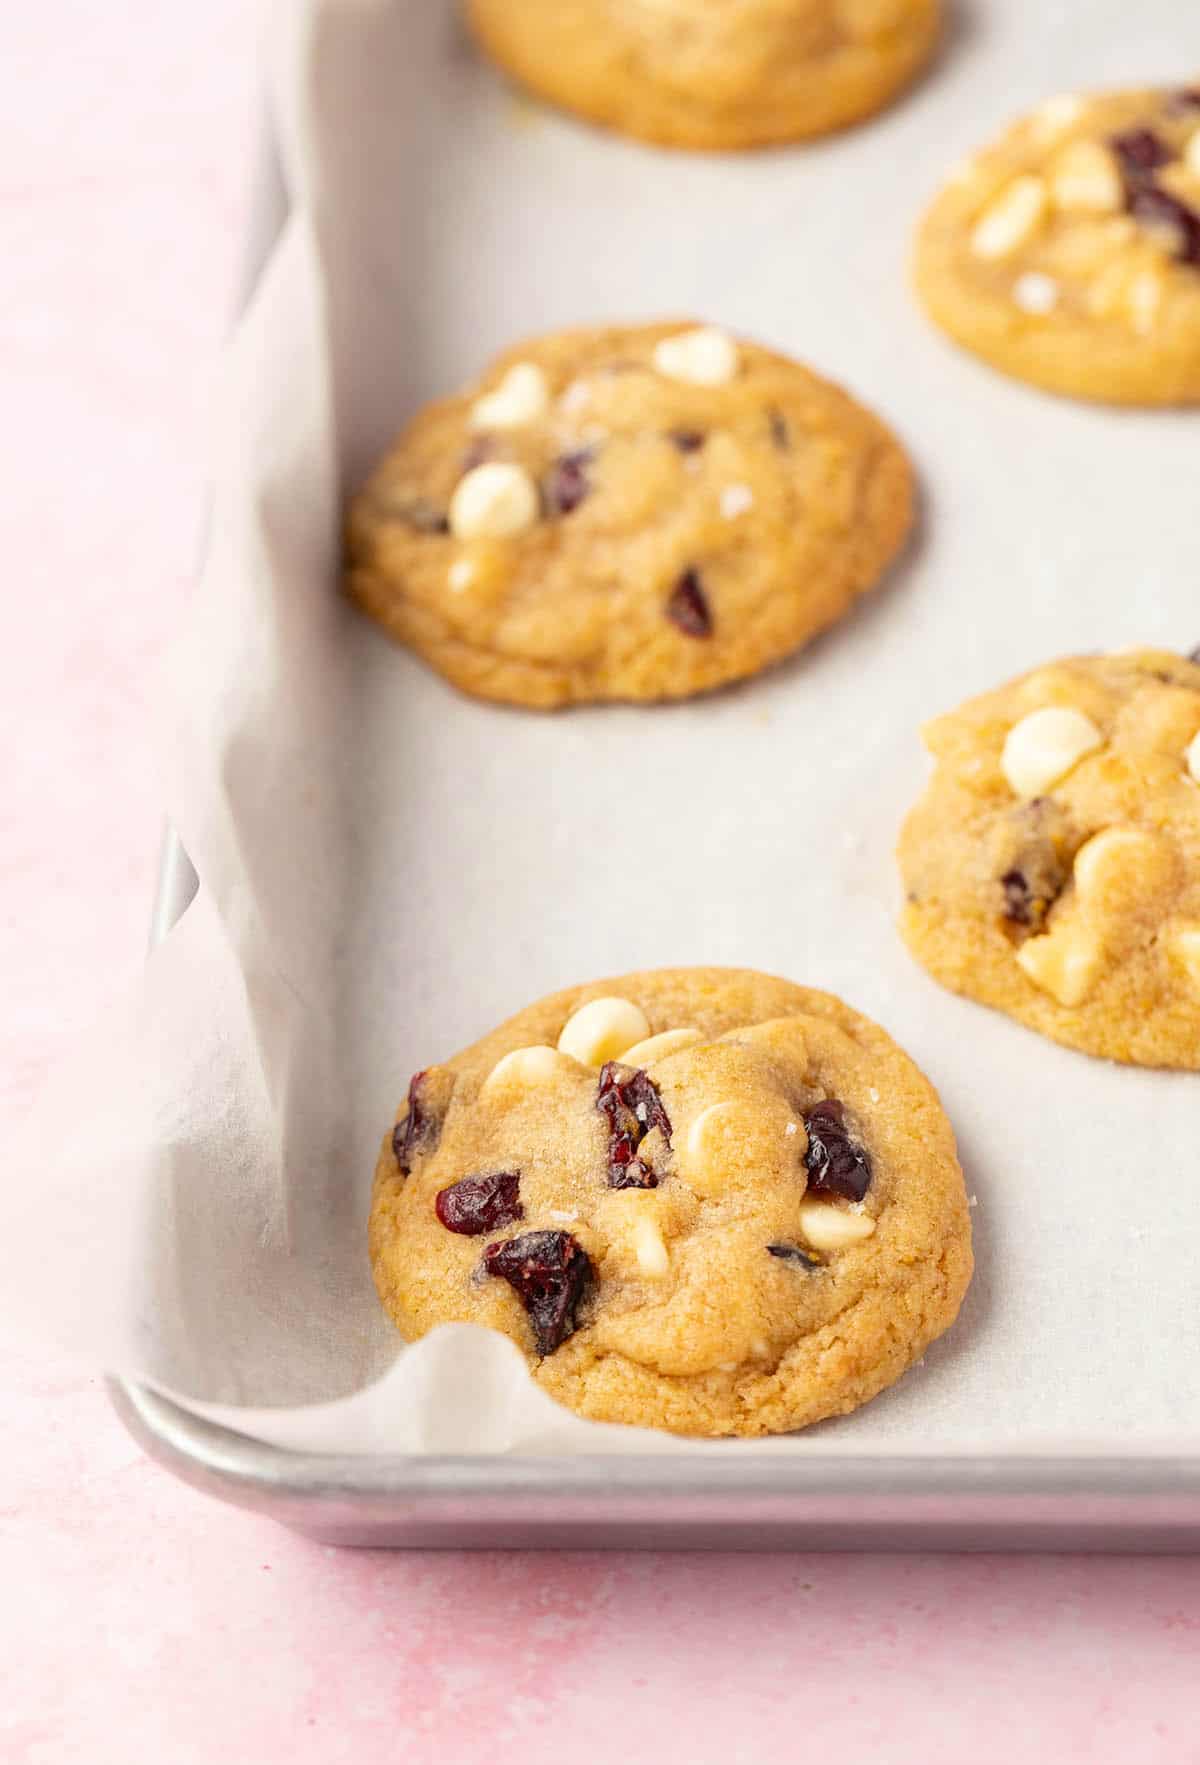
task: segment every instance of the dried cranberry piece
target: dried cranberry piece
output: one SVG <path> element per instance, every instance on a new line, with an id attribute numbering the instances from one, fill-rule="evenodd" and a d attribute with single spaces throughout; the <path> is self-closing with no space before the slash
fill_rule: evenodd
<path id="1" fill-rule="evenodd" d="M 688 454 L 701 450 L 705 446 L 706 437 L 703 432 L 692 430 L 676 430 L 671 432 L 670 439 L 681 453 Z"/>
<path id="2" fill-rule="evenodd" d="M 1116 155 L 1125 178 L 1131 181 L 1144 181 L 1156 170 L 1171 161 L 1174 155 L 1170 147 L 1151 129 L 1143 127 L 1131 129 L 1110 137 L 1109 144 Z"/>
<path id="3" fill-rule="evenodd" d="M 562 456 L 557 460 L 547 480 L 546 497 L 548 509 L 561 515 L 569 514 L 584 501 L 591 489 L 587 468 L 593 457 L 592 452 L 585 449 Z"/>
<path id="4" fill-rule="evenodd" d="M 440 1137 L 441 1119 L 433 1110 L 429 1084 L 430 1070 L 426 1069 L 417 1073 L 410 1082 L 407 1096 L 408 1112 L 395 1126 L 392 1139 L 393 1151 L 401 1172 L 406 1176 L 410 1173 L 414 1157 L 431 1149 Z"/>
<path id="5" fill-rule="evenodd" d="M 625 1067 L 616 1062 L 607 1062 L 601 1070 L 595 1107 L 607 1116 L 609 1123 L 608 1185 L 616 1189 L 658 1187 L 659 1177 L 636 1153 L 651 1129 L 659 1128 L 670 1145 L 671 1125 L 657 1088 L 643 1070 Z"/>
<path id="6" fill-rule="evenodd" d="M 795 1245 L 788 1243 L 774 1243 L 767 1245 L 768 1254 L 779 1259 L 795 1264 L 811 1272 L 822 1267 L 820 1260 L 812 1256 Z"/>
<path id="7" fill-rule="evenodd" d="M 451 1232 L 474 1236 L 503 1227 L 524 1217 L 524 1209 L 519 1198 L 519 1172 L 498 1172 L 468 1176 L 438 1193 L 435 1200 L 435 1210 L 440 1223 Z"/>
<path id="8" fill-rule="evenodd" d="M 699 574 L 695 569 L 689 569 L 680 579 L 672 592 L 666 607 L 667 616 L 685 635 L 698 638 L 708 638 L 713 629 L 712 616 L 703 591 Z"/>
<path id="9" fill-rule="evenodd" d="M 1140 224 L 1171 234 L 1174 256 L 1182 263 L 1200 266 L 1200 215 L 1188 205 L 1170 193 L 1151 183 L 1134 186 L 1128 196 L 1129 211 Z"/>
<path id="10" fill-rule="evenodd" d="M 1004 899 L 1004 918 L 1010 926 L 1038 930 L 1042 928 L 1049 912 L 1065 887 L 1067 871 L 1053 844 L 1047 840 L 1042 848 L 1029 848 L 1023 862 L 1010 868 L 999 879 Z"/>
<path id="11" fill-rule="evenodd" d="M 1040 930 L 1069 879 L 1071 857 L 1077 844 L 1062 808 L 1051 799 L 1038 797 L 1010 812 L 993 830 L 996 840 L 993 861 L 1003 927 L 1014 935 Z"/>
<path id="12" fill-rule="evenodd" d="M 1168 113 L 1173 115 L 1184 113 L 1192 109 L 1200 109 L 1200 87 L 1182 89 L 1169 96 L 1165 107 Z"/>
<path id="13" fill-rule="evenodd" d="M 650 1189 L 658 1187 L 659 1178 L 650 1166 L 636 1154 L 637 1141 L 624 1137 L 613 1137 L 610 1142 L 608 1183 L 610 1187 L 619 1190 L 634 1188 Z"/>
<path id="14" fill-rule="evenodd" d="M 1005 898 L 1005 917 L 1014 924 L 1026 927 L 1032 923 L 1034 894 L 1028 878 L 1019 868 L 1012 868 L 1000 878 Z"/>
<path id="15" fill-rule="evenodd" d="M 814 1105 L 803 1116 L 809 1139 L 805 1160 L 809 1189 L 816 1193 L 832 1194 L 854 1202 L 863 1201 L 872 1180 L 871 1162 L 866 1151 L 852 1136 L 846 1124 L 846 1108 L 839 1100 L 830 1099 Z"/>
<path id="16" fill-rule="evenodd" d="M 539 1355 L 548 1356 L 577 1329 L 577 1310 L 592 1276 L 592 1265 L 586 1252 L 572 1235 L 559 1231 L 537 1231 L 489 1245 L 484 1252 L 484 1265 L 488 1274 L 508 1281 L 529 1316 Z"/>

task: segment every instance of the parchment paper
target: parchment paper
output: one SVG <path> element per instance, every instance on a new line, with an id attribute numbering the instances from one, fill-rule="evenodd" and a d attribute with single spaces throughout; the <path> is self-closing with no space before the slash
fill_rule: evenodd
<path id="1" fill-rule="evenodd" d="M 10 1316 L 104 1365 L 146 1378 L 251 1430 L 296 1445 L 425 1450 L 715 1450 L 577 1422 L 536 1392 L 511 1344 L 463 1326 L 404 1351 L 373 1298 L 363 1238 L 374 1149 L 413 1068 L 444 1058 L 547 989 L 630 968 L 696 962 L 757 966 L 833 991 L 885 1024 L 936 1082 L 957 1130 L 974 1208 L 978 1273 L 959 1325 L 898 1387 L 853 1417 L 771 1448 L 791 1452 L 1168 1441 L 1200 1434 L 1196 1245 L 1200 1222 L 1200 1079 L 1123 1070 L 1063 1050 L 935 986 L 907 957 L 895 931 L 895 832 L 926 771 L 916 729 L 926 716 L 1053 655 L 1145 642 L 1188 649 L 1200 639 L 1196 570 L 1200 417 L 1110 413 L 1040 396 L 957 353 L 919 315 L 904 283 L 907 242 L 919 208 L 950 165 L 1016 113 L 1057 89 L 1188 78 L 1200 64 L 1200 22 L 1175 0 L 963 1 L 941 64 L 910 98 L 873 123 L 822 145 L 739 158 L 673 156 L 607 137 L 518 101 L 472 53 L 440 0 L 312 0 L 277 10 L 267 43 L 268 82 L 292 200 L 292 215 L 232 343 L 223 377 L 209 557 L 162 696 L 170 813 L 201 874 L 201 893 L 126 1005 L 56 1080 L 7 1170 L 0 1263 Z M 796 660 L 737 690 L 679 707 L 528 714 L 468 702 L 376 631 L 337 595 L 338 504 L 418 401 L 468 377 L 514 335 L 586 321 L 690 312 L 798 354 L 876 407 L 905 437 L 924 479 L 924 528 L 906 563 L 860 611 Z M 627 863 L 611 861 L 618 828 L 631 829 Z"/>

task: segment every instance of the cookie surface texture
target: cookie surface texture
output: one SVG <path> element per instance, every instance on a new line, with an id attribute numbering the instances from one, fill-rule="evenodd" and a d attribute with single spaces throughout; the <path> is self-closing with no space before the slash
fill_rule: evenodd
<path id="1" fill-rule="evenodd" d="M 1054 97 L 961 167 L 935 200 L 918 231 L 914 262 L 916 288 L 931 317 L 956 341 L 1007 373 L 1056 393 L 1119 404 L 1165 406 L 1200 402 L 1200 81 L 1193 87 Z"/>
<path id="2" fill-rule="evenodd" d="M 939 981 L 1077 1050 L 1137 1065 L 1200 1070 L 1200 666 L 1168 651 L 1147 650 L 1057 661 L 977 698 L 926 726 L 923 736 L 936 764 L 930 784 L 904 826 L 898 853 L 906 894 L 900 929 L 913 954 Z"/>
<path id="3" fill-rule="evenodd" d="M 446 1321 L 469 1321 L 506 1333 L 528 1357 L 533 1376 L 554 1398 L 587 1417 L 709 1436 L 781 1433 L 855 1408 L 897 1379 L 954 1320 L 972 1272 L 969 1217 L 953 1135 L 931 1085 L 884 1031 L 830 996 L 750 971 L 703 968 L 636 973 L 560 993 L 533 1005 L 454 1059 L 417 1075 L 378 1159 L 370 1227 L 370 1254 L 381 1301 L 408 1340 Z"/>
<path id="4" fill-rule="evenodd" d="M 743 678 L 791 653 L 843 614 L 880 576 L 903 544 L 913 518 L 914 480 L 906 455 L 883 424 L 846 394 L 788 359 L 705 325 L 665 324 L 569 332 L 522 344 L 499 359 L 478 385 L 421 411 L 354 501 L 348 522 L 348 590 L 373 617 L 456 685 L 478 696 L 544 709 L 579 701 L 680 699 Z"/>

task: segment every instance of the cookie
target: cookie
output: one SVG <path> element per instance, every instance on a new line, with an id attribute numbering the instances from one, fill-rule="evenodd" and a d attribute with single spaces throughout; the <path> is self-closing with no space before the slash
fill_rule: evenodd
<path id="1" fill-rule="evenodd" d="M 593 121 L 654 142 L 692 149 L 743 149 L 822 135 L 867 117 L 887 104 L 929 60 L 939 34 L 940 0 L 740 0 L 734 5 L 702 0 L 533 0 L 469 0 L 468 14 L 480 44 L 507 73 L 545 99 Z"/>
<path id="2" fill-rule="evenodd" d="M 882 1030 L 830 996 L 747 970 L 700 968 L 637 973 L 563 992 L 532 1005 L 464 1053 L 417 1075 L 377 1161 L 369 1250 L 381 1301 L 408 1340 L 448 1321 L 476 1322 L 507 1334 L 528 1357 L 533 1376 L 554 1398 L 587 1417 L 699 1435 L 758 1435 L 787 1431 L 855 1408 L 897 1379 L 954 1320 L 972 1271 L 969 1218 L 953 1135 L 930 1083 Z"/>
<path id="3" fill-rule="evenodd" d="M 1059 394 L 1120 404 L 1160 406 L 1200 402 L 1200 92 L 1200 88 L 1054 97 L 963 166 L 933 203 L 918 232 L 914 265 L 917 290 L 930 315 L 958 342 L 1009 374 Z"/>
<path id="4" fill-rule="evenodd" d="M 353 503 L 348 523 L 349 591 L 369 613 L 459 687 L 485 698 L 544 708 L 582 701 L 679 699 L 745 677 L 792 652 L 836 619 L 877 580 L 904 541 L 913 517 L 913 479 L 906 455 L 882 424 L 843 392 L 791 361 L 711 327 L 662 324 L 573 331 L 526 343 L 501 356 L 479 385 L 421 411 Z"/>
<path id="5" fill-rule="evenodd" d="M 904 827 L 898 854 L 907 896 L 900 927 L 913 954 L 945 986 L 995 1007 L 1073 1049 L 1137 1065 L 1200 1070 L 1200 665 L 1171 653 L 1151 649 L 1056 661 L 982 696 L 929 724 L 922 734 L 936 762 L 932 781 Z"/>

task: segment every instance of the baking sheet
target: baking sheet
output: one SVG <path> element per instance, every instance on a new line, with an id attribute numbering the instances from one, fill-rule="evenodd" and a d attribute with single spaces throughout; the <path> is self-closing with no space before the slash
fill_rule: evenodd
<path id="1" fill-rule="evenodd" d="M 1197 1079 L 1123 1071 L 1073 1055 L 940 990 L 909 962 L 895 933 L 894 833 L 926 770 L 915 732 L 922 717 L 1053 654 L 1138 642 L 1195 643 L 1196 417 L 1107 413 L 1055 402 L 992 376 L 932 333 L 907 297 L 902 259 L 918 207 L 950 163 L 1017 111 L 1059 88 L 1185 77 L 1200 61 L 1200 29 L 1167 0 L 1138 9 L 1092 0 L 1084 36 L 1072 5 L 963 6 L 942 64 L 911 98 L 872 125 L 824 145 L 745 158 L 683 159 L 604 137 L 515 100 L 469 52 L 447 4 L 318 0 L 278 11 L 267 48 L 294 214 L 231 350 L 222 396 L 211 555 L 164 694 L 171 812 L 202 875 L 201 896 L 151 963 L 145 986 L 61 1080 L 32 1127 L 0 1252 L 13 1311 L 79 1349 L 282 1443 L 366 1450 L 628 1450 L 648 1436 L 579 1423 L 536 1392 L 509 1343 L 460 1326 L 401 1353 L 371 1291 L 362 1240 L 374 1148 L 412 1069 L 447 1055 L 538 994 L 595 974 L 690 961 L 760 966 L 836 992 L 886 1025 L 937 1083 L 956 1128 L 975 1210 L 978 1274 L 959 1326 L 896 1388 L 855 1416 L 764 1449 L 651 1441 L 673 1451 L 921 1450 L 1195 1445 L 1200 1426 L 1195 1285 Z M 907 440 L 924 477 L 924 529 L 906 564 L 858 613 L 792 663 L 731 693 L 671 708 L 585 710 L 549 717 L 471 704 L 370 628 L 335 595 L 337 505 L 416 401 L 468 376 L 512 336 L 565 323 L 695 312 L 800 355 L 875 406 Z M 622 866 L 606 860 L 631 790 L 657 807 Z M 55 1242 L 54 1312 L 33 1243 Z"/>

